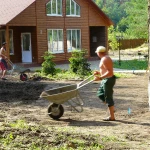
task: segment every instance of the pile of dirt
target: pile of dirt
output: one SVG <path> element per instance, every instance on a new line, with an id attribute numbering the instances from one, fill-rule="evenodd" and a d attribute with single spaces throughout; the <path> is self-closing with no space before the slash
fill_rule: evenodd
<path id="1" fill-rule="evenodd" d="M 44 83 L 36 82 L 32 82 L 30 81 L 26 82 L 16 81 L 18 82 L 8 80 L 6 81 L 0 81 L 0 100 L 1 102 L 4 101 L 10 102 L 15 101 L 23 101 L 36 100 L 38 99 L 40 94 L 44 89 L 47 85 L 47 84 L 43 82 Z"/>

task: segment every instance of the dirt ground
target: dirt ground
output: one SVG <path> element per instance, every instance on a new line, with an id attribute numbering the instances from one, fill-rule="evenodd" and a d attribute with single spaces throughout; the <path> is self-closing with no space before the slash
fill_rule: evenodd
<path id="1" fill-rule="evenodd" d="M 74 127 L 75 132 L 80 135 L 87 133 L 98 134 L 104 137 L 118 138 L 115 143 L 110 140 L 110 145 L 104 149 L 125 149 L 146 150 L 150 149 L 150 114 L 148 100 L 148 75 L 144 73 L 145 74 L 135 74 L 128 78 L 118 78 L 116 84 L 114 88 L 115 111 L 116 121 L 106 122 L 101 120 L 106 117 L 107 111 L 107 106 L 100 101 L 96 96 L 96 92 L 99 86 L 99 82 L 94 82 L 82 87 L 79 91 L 84 103 L 83 108 L 84 110 L 81 114 L 75 111 L 71 111 L 71 107 L 64 103 L 63 106 L 65 110 L 64 115 L 58 120 L 54 120 L 48 116 L 47 111 L 48 106 L 50 103 L 50 101 L 39 98 L 41 92 L 48 89 L 55 88 L 68 84 L 76 84 L 80 81 L 61 81 L 35 80 L 29 80 L 25 82 L 10 78 L 6 81 L 0 81 L 0 123 L 1 125 L 7 122 L 12 122 L 18 120 L 25 120 L 30 124 L 36 124 L 44 126 L 55 127 Z M 128 114 L 128 109 L 129 107 L 132 113 Z M 43 130 L 42 133 L 47 132 Z M 2 132 L 1 127 L 0 130 Z M 0 134 L 4 134 L 4 132 Z"/>

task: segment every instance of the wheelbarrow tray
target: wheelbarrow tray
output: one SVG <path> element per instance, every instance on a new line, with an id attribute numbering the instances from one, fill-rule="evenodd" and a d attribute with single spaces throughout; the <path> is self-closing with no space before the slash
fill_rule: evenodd
<path id="1" fill-rule="evenodd" d="M 61 87 L 52 89 L 46 90 L 41 93 L 40 97 L 50 101 L 51 102 L 55 103 L 56 104 L 64 104 L 62 103 L 66 102 L 71 99 L 75 97 L 77 97 L 77 96 L 79 93 L 77 87 L 77 85 L 75 84 L 71 85 L 63 86 Z"/>

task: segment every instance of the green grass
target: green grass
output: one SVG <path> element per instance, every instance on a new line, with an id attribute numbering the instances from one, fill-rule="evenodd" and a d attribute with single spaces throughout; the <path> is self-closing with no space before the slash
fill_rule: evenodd
<path id="1" fill-rule="evenodd" d="M 0 133 L 1 131 L 0 138 L 0 147 L 4 149 L 18 149 L 39 150 L 75 150 L 73 149 L 80 150 L 85 150 L 83 149 L 90 150 L 100 150 L 104 148 L 105 146 L 105 142 L 101 142 L 100 138 L 104 138 L 99 135 L 91 134 L 81 134 L 76 132 L 75 128 L 69 127 L 63 127 L 61 128 L 38 125 L 30 125 L 24 120 L 18 120 L 15 122 L 8 122 L 4 124 L 2 124 L 3 128 L 0 128 Z M 107 137 L 107 139 L 112 139 L 112 137 Z M 32 130 L 32 128 L 34 128 L 37 130 Z M 73 128 L 73 133 L 72 131 Z"/>
<path id="2" fill-rule="evenodd" d="M 148 67 L 148 61 L 146 60 L 139 60 L 136 59 L 132 60 L 123 60 L 122 59 L 121 64 L 119 67 L 119 62 L 117 61 L 114 62 L 114 68 L 124 69 L 133 70 L 146 70 Z"/>
<path id="3" fill-rule="evenodd" d="M 118 78 L 128 78 L 136 76 L 132 73 L 115 73 L 115 76 Z"/>
<path id="4" fill-rule="evenodd" d="M 74 73 L 68 70 L 64 70 L 60 69 L 57 68 L 57 73 L 54 75 L 53 76 L 50 74 L 46 76 L 45 75 L 40 72 L 42 71 L 36 71 L 36 76 L 40 76 L 42 77 L 49 78 L 51 80 L 83 80 L 87 78 L 89 76 L 82 76 L 82 77 L 77 74 Z M 121 63 L 120 67 L 118 61 L 115 61 L 114 64 L 114 68 L 122 69 L 133 70 L 147 70 L 148 66 L 148 61 L 146 60 L 139 60 L 136 59 L 132 60 L 122 60 Z M 120 73 L 116 73 L 114 74 L 118 77 L 116 78 L 126 78 L 134 76 L 132 75 L 134 74 Z"/>
<path id="5" fill-rule="evenodd" d="M 52 76 L 53 75 L 48 75 L 46 76 L 41 73 L 36 73 L 35 72 L 36 76 L 38 76 L 50 79 L 51 80 L 84 80 L 88 78 L 88 76 L 81 77 L 76 74 L 69 71 L 63 71 L 62 69 L 62 72 L 58 72 L 56 75 Z M 118 78 L 129 78 L 134 76 L 134 74 L 132 73 L 117 73 L 116 71 L 115 76 Z M 91 78 L 89 80 L 93 78 L 91 76 Z"/>
<path id="6" fill-rule="evenodd" d="M 60 69 L 61 68 L 58 69 L 57 67 L 57 71 L 56 74 L 52 76 L 51 74 L 45 76 L 43 73 L 38 70 L 39 71 L 36 71 L 34 75 L 37 76 L 39 76 L 51 79 L 52 80 L 81 80 L 87 78 L 90 74 L 86 76 L 82 76 L 74 73 L 68 70 Z"/>

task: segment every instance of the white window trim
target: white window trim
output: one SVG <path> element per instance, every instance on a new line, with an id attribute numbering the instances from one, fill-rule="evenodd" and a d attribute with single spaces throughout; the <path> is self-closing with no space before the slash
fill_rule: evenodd
<path id="1" fill-rule="evenodd" d="M 62 15 L 54 14 L 47 14 L 47 16 L 53 16 L 57 17 L 58 15 L 58 17 L 62 17 Z"/>
<path id="2" fill-rule="evenodd" d="M 13 35 L 13 29 L 9 29 L 9 31 L 12 31 L 12 52 L 13 50 L 12 54 L 10 51 L 10 55 L 14 55 L 14 48 Z M 7 30 L 4 29 L 0 30 L 0 31 L 4 31 L 6 35 L 6 31 Z M 6 42 L 6 38 L 5 36 L 5 40 Z"/>
<path id="3" fill-rule="evenodd" d="M 60 53 L 64 53 L 64 37 L 63 37 L 62 41 L 63 41 L 63 43 L 62 43 L 63 45 L 62 46 L 63 49 L 62 50 L 59 50 L 59 51 L 57 50 L 57 51 L 51 51 L 48 46 L 48 51 L 51 52 L 52 54 L 60 54 Z M 63 33 L 63 29 L 47 29 L 47 35 L 49 30 L 57 30 L 58 31 L 58 30 L 61 30 L 62 31 L 62 34 L 65 34 Z M 47 40 L 48 43 L 50 43 L 50 41 L 49 40 Z M 57 34 L 59 33 L 57 32 Z M 63 35 L 63 36 L 65 36 Z M 52 33 L 53 34 L 53 33 Z M 53 35 L 52 35 L 53 36 Z"/>
<path id="4" fill-rule="evenodd" d="M 67 31 L 70 30 L 80 30 L 80 49 L 77 50 L 81 50 L 81 46 L 82 48 L 81 43 L 81 29 L 67 29 Z M 72 42 L 71 44 L 71 49 L 68 49 L 68 45 L 67 48 L 67 52 L 71 52 L 75 49 L 72 49 Z M 72 39 L 72 31 L 71 33 L 71 39 Z M 76 41 L 77 41 L 77 35 L 76 37 Z M 75 46 L 77 47 L 77 45 Z M 67 33 L 67 32 L 66 31 L 66 33 Z M 78 43 L 76 43 L 76 44 L 77 44 Z M 76 48 L 76 49 L 77 49 L 78 48 Z M 72 41 L 72 40 L 71 40 L 71 41 Z"/>
<path id="5" fill-rule="evenodd" d="M 47 8 L 47 4 L 50 3 L 51 3 L 51 9 L 50 7 L 52 14 L 47 14 L 47 16 L 63 16 L 63 9 L 62 11 L 63 7 L 62 4 L 62 0 L 61 1 L 61 9 L 62 7 L 61 11 L 62 10 L 61 14 L 58 14 L 58 7 L 57 0 L 56 1 L 56 11 L 57 13 L 56 14 L 52 12 L 52 3 L 53 1 L 52 0 L 50 1 L 46 4 L 46 8 Z"/>
<path id="6" fill-rule="evenodd" d="M 82 17 L 79 15 L 66 15 L 66 17 Z"/>
<path id="7" fill-rule="evenodd" d="M 70 0 L 70 14 L 69 15 L 66 14 L 67 17 L 80 17 L 81 15 L 78 15 L 76 14 L 76 7 L 77 5 L 79 6 L 80 9 L 80 5 L 78 5 L 74 0 Z M 71 1 L 73 1 L 75 3 L 74 10 L 75 10 L 75 14 L 71 14 Z M 81 13 L 81 11 L 80 12 Z M 80 10 L 81 10 L 81 9 Z"/>

